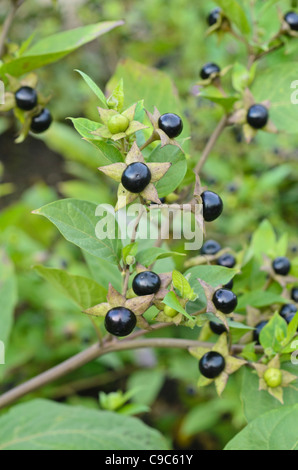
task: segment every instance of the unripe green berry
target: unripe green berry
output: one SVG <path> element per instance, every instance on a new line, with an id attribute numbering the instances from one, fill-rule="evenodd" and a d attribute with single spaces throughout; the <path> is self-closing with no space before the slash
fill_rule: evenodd
<path id="1" fill-rule="evenodd" d="M 127 117 L 120 114 L 116 114 L 109 119 L 108 124 L 108 128 L 111 133 L 114 134 L 125 132 L 129 126 L 129 121 Z"/>
<path id="2" fill-rule="evenodd" d="M 132 265 L 134 264 L 136 260 L 134 256 L 129 255 L 125 258 L 127 259 L 125 260 L 127 265 Z"/>
<path id="3" fill-rule="evenodd" d="M 164 314 L 169 317 L 172 318 L 176 316 L 178 312 L 174 309 L 167 305 L 166 305 L 164 309 Z"/>
<path id="4" fill-rule="evenodd" d="M 275 388 L 281 385 L 282 381 L 282 374 L 280 370 L 275 368 L 268 368 L 264 374 L 264 379 L 269 388 Z"/>

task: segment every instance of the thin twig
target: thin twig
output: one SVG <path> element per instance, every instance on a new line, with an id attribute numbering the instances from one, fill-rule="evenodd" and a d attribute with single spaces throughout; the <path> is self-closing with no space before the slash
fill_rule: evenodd
<path id="1" fill-rule="evenodd" d="M 221 120 L 211 136 L 204 150 L 203 151 L 202 155 L 194 170 L 196 174 L 199 174 L 203 167 L 209 155 L 221 134 L 225 128 L 228 122 L 228 117 L 226 114 Z"/>
<path id="2" fill-rule="evenodd" d="M 5 50 L 5 43 L 11 27 L 17 11 L 22 4 L 23 4 L 25 0 L 19 0 L 17 1 L 12 1 L 11 4 L 11 8 L 9 13 L 4 23 L 0 37 L 0 57 L 1 59 L 3 55 Z"/>
<path id="3" fill-rule="evenodd" d="M 215 344 L 186 339 L 164 338 L 156 338 L 136 339 L 137 335 L 145 335 L 148 331 L 142 330 L 131 336 L 129 339 L 118 341 L 114 343 L 105 343 L 102 348 L 98 343 L 93 345 L 84 351 L 80 353 L 26 382 L 3 394 L 0 398 L 0 409 L 1 409 L 13 403 L 22 397 L 62 377 L 92 361 L 108 353 L 113 352 L 146 348 L 170 348 L 187 349 L 191 347 L 201 347 L 212 348 Z M 244 346 L 240 345 L 232 345 L 231 350 L 233 354 L 237 354 L 243 350 Z M 264 350 L 256 346 L 256 350 L 260 352 Z M 162 325 L 158 325 L 160 329 Z"/>

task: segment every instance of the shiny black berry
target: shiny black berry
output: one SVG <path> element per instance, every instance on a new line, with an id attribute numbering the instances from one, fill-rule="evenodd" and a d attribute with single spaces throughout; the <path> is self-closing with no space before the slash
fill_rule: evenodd
<path id="1" fill-rule="evenodd" d="M 236 260 L 234 256 L 231 254 L 227 253 L 222 255 L 217 259 L 217 263 L 220 267 L 221 266 L 229 268 L 233 268 L 236 264 Z"/>
<path id="2" fill-rule="evenodd" d="M 253 334 L 253 340 L 258 344 L 260 344 L 260 339 L 259 341 L 260 334 L 262 330 L 268 323 L 268 321 L 262 321 L 256 326 L 254 331 Z"/>
<path id="3" fill-rule="evenodd" d="M 291 297 L 293 301 L 294 299 L 294 302 L 298 303 L 298 287 L 293 287 L 291 291 Z"/>
<path id="4" fill-rule="evenodd" d="M 219 74 L 220 72 L 220 68 L 217 64 L 213 63 L 208 63 L 204 65 L 200 72 L 200 77 L 204 80 L 209 79 L 211 75 L 215 73 Z"/>
<path id="5" fill-rule="evenodd" d="M 222 288 L 216 291 L 213 296 L 212 300 L 216 309 L 225 314 L 227 314 L 232 313 L 235 309 L 237 305 L 238 302 L 237 297 L 231 290 Z"/>
<path id="6" fill-rule="evenodd" d="M 29 111 L 33 109 L 37 106 L 38 101 L 38 97 L 36 92 L 33 88 L 26 86 L 22 86 L 15 94 L 15 98 L 18 109 L 19 108 L 25 111 Z"/>
<path id="7" fill-rule="evenodd" d="M 217 335 L 220 335 L 226 332 L 227 332 L 226 328 L 223 323 L 218 323 L 211 321 L 209 322 L 209 326 L 212 332 Z"/>
<path id="8" fill-rule="evenodd" d="M 143 191 L 147 187 L 151 180 L 151 173 L 148 167 L 144 163 L 140 162 L 136 162 L 127 166 L 127 167 L 123 173 L 121 181 L 124 188 L 133 193 L 139 193 Z"/>
<path id="9" fill-rule="evenodd" d="M 230 290 L 234 289 L 233 288 L 234 282 L 233 284 L 233 279 L 231 279 L 228 283 L 223 286 L 223 288 Z"/>
<path id="10" fill-rule="evenodd" d="M 203 216 L 205 221 L 209 222 L 213 221 L 218 218 L 221 214 L 223 210 L 223 202 L 219 195 L 211 191 L 207 190 L 206 189 L 201 195 L 203 207 Z"/>
<path id="11" fill-rule="evenodd" d="M 201 250 L 201 254 L 204 255 L 214 255 L 220 251 L 221 249 L 221 245 L 216 241 L 212 240 L 208 240 L 202 245 Z"/>
<path id="12" fill-rule="evenodd" d="M 158 123 L 160 129 L 164 131 L 169 138 L 174 138 L 178 137 L 181 133 L 183 129 L 183 123 L 180 117 L 177 115 L 173 113 L 167 113 L 160 116 Z"/>
<path id="13" fill-rule="evenodd" d="M 221 9 L 219 8 L 214 8 L 210 13 L 207 18 L 207 23 L 210 27 L 217 23 L 219 20 L 221 16 Z"/>
<path id="14" fill-rule="evenodd" d="M 203 356 L 199 362 L 199 369 L 202 375 L 207 378 L 210 379 L 214 379 L 220 375 L 223 371 L 225 369 L 225 365 L 226 365 L 224 357 L 219 353 L 214 351 L 210 351 Z"/>
<path id="15" fill-rule="evenodd" d="M 154 294 L 160 289 L 161 283 L 160 277 L 156 273 L 149 271 L 145 271 L 136 275 L 133 281 L 132 286 L 134 292 L 139 296 L 149 295 Z"/>
<path id="16" fill-rule="evenodd" d="M 264 106 L 259 104 L 255 104 L 250 107 L 247 114 L 247 121 L 249 125 L 255 129 L 261 129 L 265 127 L 269 119 L 269 114 L 267 108 Z"/>
<path id="17" fill-rule="evenodd" d="M 285 276 L 288 275 L 289 272 L 291 268 L 291 265 L 289 259 L 285 257 L 279 257 L 275 259 L 274 260 L 272 264 L 273 270 L 274 270 L 276 274 Z"/>
<path id="18" fill-rule="evenodd" d="M 296 12 L 290 11 L 284 17 L 285 20 L 288 25 L 290 26 L 291 30 L 298 31 L 298 15 Z"/>
<path id="19" fill-rule="evenodd" d="M 294 316 L 297 312 L 297 307 L 293 304 L 287 304 L 283 305 L 279 312 L 280 316 L 281 315 L 285 320 L 287 316 L 293 314 Z"/>
<path id="20" fill-rule="evenodd" d="M 105 318 L 105 327 L 107 331 L 113 335 L 118 336 L 127 336 L 132 332 L 136 325 L 136 317 L 134 313 L 130 310 L 126 308 L 122 307 L 117 307 L 110 310 L 107 314 Z"/>
<path id="21" fill-rule="evenodd" d="M 40 133 L 44 132 L 49 129 L 50 126 L 52 122 L 52 116 L 49 110 L 45 108 L 46 109 L 43 109 L 41 113 L 33 118 L 31 124 L 31 130 L 35 133 Z"/>

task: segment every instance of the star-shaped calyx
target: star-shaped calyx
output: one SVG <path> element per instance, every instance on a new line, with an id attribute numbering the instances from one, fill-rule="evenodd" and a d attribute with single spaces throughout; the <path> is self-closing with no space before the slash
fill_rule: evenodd
<path id="1" fill-rule="evenodd" d="M 212 351 L 220 354 L 224 360 L 224 367 L 222 371 L 216 378 L 212 379 L 207 378 L 202 375 L 200 377 L 197 384 L 200 388 L 201 387 L 207 386 L 213 382 L 215 382 L 215 384 L 218 395 L 221 395 L 225 388 L 228 381 L 229 376 L 238 370 L 247 363 L 246 361 L 232 356 L 230 355 L 228 345 L 227 334 L 223 333 L 219 338 L 218 342 L 213 345 Z M 200 360 L 204 357 L 204 355 L 210 352 L 210 349 L 203 347 L 196 348 L 190 348 L 189 351 L 191 355 Z"/>
<path id="2" fill-rule="evenodd" d="M 164 176 L 171 166 L 171 163 L 145 162 L 145 161 L 143 156 L 135 141 L 127 155 L 125 163 L 121 162 L 98 168 L 99 170 L 116 181 L 120 183 L 118 189 L 118 201 L 116 207 L 116 211 L 131 203 L 140 196 L 146 200 L 149 200 L 161 205 L 161 201 L 159 200 L 157 191 L 153 183 L 157 182 Z"/>
<path id="3" fill-rule="evenodd" d="M 134 118 L 137 104 L 134 104 L 126 110 L 120 113 L 114 109 L 107 109 L 98 107 L 100 118 L 103 124 L 100 128 L 91 133 L 104 139 L 110 139 L 114 141 L 117 141 L 130 136 L 140 130 L 148 128 L 149 127 L 133 119 Z"/>
<path id="4" fill-rule="evenodd" d="M 258 363 L 251 364 L 256 369 L 259 379 L 259 390 L 265 390 L 271 395 L 283 404 L 283 388 L 287 388 L 291 383 L 296 381 L 298 377 L 292 374 L 287 371 L 280 369 L 280 360 L 278 354 L 266 365 Z"/>
<path id="5" fill-rule="evenodd" d="M 149 308 L 152 304 L 153 299 L 155 295 L 148 295 L 140 297 L 136 297 L 128 299 L 121 294 L 109 283 L 109 286 L 107 298 L 107 302 L 99 304 L 84 311 L 86 314 L 97 317 L 105 317 L 108 312 L 113 308 L 124 307 L 132 311 L 135 315 L 137 319 L 137 326 L 143 329 L 149 329 L 150 327 L 148 323 L 143 316 L 143 315 Z"/>
<path id="6" fill-rule="evenodd" d="M 161 147 L 163 147 L 167 145 L 172 145 L 177 146 L 184 154 L 183 150 L 180 145 L 175 139 L 168 136 L 159 126 L 159 120 L 161 116 L 160 112 L 159 111 L 155 106 L 154 109 L 154 113 L 152 114 L 148 111 L 146 109 L 146 113 L 153 127 L 153 132 L 149 139 L 148 140 L 144 145 L 149 145 L 149 143 L 160 140 L 161 142 Z"/>
<path id="7" fill-rule="evenodd" d="M 247 87 L 243 95 L 243 99 L 235 103 L 234 109 L 234 113 L 230 117 L 228 123 L 231 124 L 243 125 L 243 130 L 244 136 L 247 143 L 250 143 L 260 129 L 261 130 L 270 133 L 278 133 L 278 130 L 274 124 L 270 119 L 269 112 L 271 105 L 270 101 L 264 101 L 257 104 L 250 90 Z M 257 128 L 252 123 L 253 115 L 249 119 L 249 114 L 255 106 L 268 115 L 263 117 L 264 121 L 264 125 L 262 125 L 262 117 L 258 119 L 260 121 L 256 123 Z"/>

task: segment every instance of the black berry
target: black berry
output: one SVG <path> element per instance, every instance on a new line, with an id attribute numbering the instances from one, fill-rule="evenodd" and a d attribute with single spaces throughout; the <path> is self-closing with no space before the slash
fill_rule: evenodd
<path id="1" fill-rule="evenodd" d="M 160 289 L 161 283 L 160 277 L 156 273 L 149 271 L 145 271 L 136 275 L 133 281 L 132 286 L 134 292 L 139 296 L 150 295 L 156 293 Z"/>
<path id="2" fill-rule="evenodd" d="M 178 137 L 181 133 L 183 129 L 183 123 L 180 117 L 177 115 L 173 113 L 167 113 L 160 116 L 158 123 L 160 129 L 164 131 L 169 138 L 173 138 Z"/>
<path id="3" fill-rule="evenodd" d="M 233 268 L 236 264 L 236 260 L 234 256 L 231 254 L 227 253 L 222 255 L 217 259 L 217 263 L 220 267 L 221 266 L 229 268 Z"/>
<path id="4" fill-rule="evenodd" d="M 253 340 L 258 344 L 260 344 L 259 338 L 262 330 L 268 323 L 268 321 L 262 321 L 256 326 L 254 331 L 253 334 Z"/>
<path id="5" fill-rule="evenodd" d="M 208 63 L 204 65 L 200 72 L 200 77 L 204 80 L 209 79 L 212 74 L 219 74 L 220 72 L 220 68 L 217 64 L 213 63 Z"/>
<path id="6" fill-rule="evenodd" d="M 29 111 L 33 109 L 37 106 L 38 101 L 38 97 L 36 92 L 33 88 L 26 86 L 22 86 L 15 94 L 15 96 L 17 107 L 25 111 Z"/>
<path id="7" fill-rule="evenodd" d="M 289 273 L 291 266 L 289 259 L 285 257 L 279 257 L 273 260 L 272 266 L 276 274 L 285 276 Z"/>
<path id="8" fill-rule="evenodd" d="M 118 336 L 127 336 L 132 332 L 136 325 L 136 317 L 134 313 L 130 310 L 126 308 L 122 307 L 118 307 L 110 310 L 107 314 L 105 318 L 105 327 L 107 331 L 113 335 Z"/>
<path id="9" fill-rule="evenodd" d="M 222 373 L 225 368 L 226 363 L 224 357 L 219 353 L 214 351 L 210 351 L 203 356 L 199 362 L 199 369 L 202 375 L 207 378 L 209 379 L 213 379 L 217 377 Z"/>
<path id="10" fill-rule="evenodd" d="M 292 12 L 288 12 L 284 17 L 285 20 L 288 25 L 290 26 L 291 30 L 298 31 L 298 15 L 296 12 L 290 11 Z"/>
<path id="11" fill-rule="evenodd" d="M 218 22 L 221 16 L 221 9 L 219 8 L 214 8 L 210 13 L 207 18 L 207 24 L 210 26 L 212 26 Z"/>
<path id="12" fill-rule="evenodd" d="M 294 302 L 298 303 L 298 287 L 293 287 L 291 291 L 291 297 L 293 301 L 294 299 Z"/>
<path id="13" fill-rule="evenodd" d="M 209 326 L 212 332 L 217 335 L 220 335 L 226 332 L 227 332 L 226 328 L 223 323 L 218 323 L 211 321 L 209 322 Z"/>
<path id="14" fill-rule="evenodd" d="M 250 126 L 256 129 L 261 129 L 265 127 L 267 123 L 269 118 L 269 114 L 267 108 L 264 106 L 259 104 L 255 104 L 250 107 L 247 114 L 247 121 Z"/>
<path id="15" fill-rule="evenodd" d="M 144 163 L 140 162 L 136 162 L 127 166 L 127 167 L 123 173 L 121 181 L 124 188 L 133 193 L 138 193 L 142 192 L 151 181 L 151 173 L 148 167 Z"/>
<path id="16" fill-rule="evenodd" d="M 216 291 L 213 296 L 212 300 L 216 309 L 225 314 L 227 314 L 232 313 L 235 309 L 237 305 L 238 302 L 237 297 L 231 290 L 222 288 Z"/>
<path id="17" fill-rule="evenodd" d="M 206 189 L 201 195 L 203 207 L 203 216 L 205 221 L 209 222 L 213 221 L 218 218 L 221 214 L 223 210 L 223 202 L 219 195 L 211 191 L 207 190 Z"/>
<path id="18" fill-rule="evenodd" d="M 49 110 L 45 108 L 46 109 L 43 109 L 41 113 L 33 118 L 31 124 L 31 130 L 35 133 L 40 133 L 44 132 L 49 129 L 50 126 L 52 122 L 52 116 Z"/>
<path id="19" fill-rule="evenodd" d="M 293 304 L 287 304 L 283 305 L 279 312 L 280 316 L 281 315 L 285 320 L 287 316 L 293 314 L 295 315 L 297 311 L 297 307 Z"/>
<path id="20" fill-rule="evenodd" d="M 231 279 L 228 283 L 223 286 L 223 288 L 230 290 L 234 289 L 233 288 L 234 282 L 233 284 L 233 279 Z"/>
<path id="21" fill-rule="evenodd" d="M 285 319 L 288 324 L 292 321 L 295 316 L 297 312 L 295 313 L 290 313 L 287 315 L 286 315 Z M 298 332 L 298 329 L 297 330 Z"/>
<path id="22" fill-rule="evenodd" d="M 213 240 L 208 240 L 202 245 L 201 250 L 201 254 L 204 255 L 214 255 L 220 251 L 221 249 L 221 245 L 217 242 Z"/>

